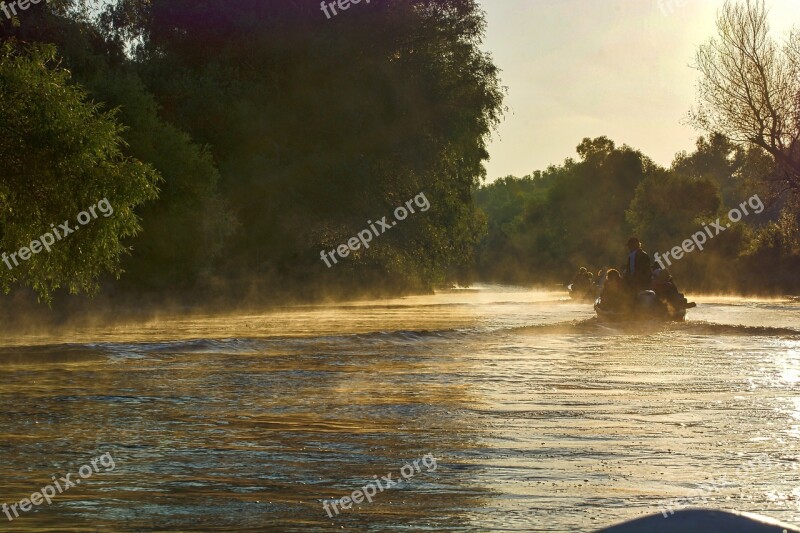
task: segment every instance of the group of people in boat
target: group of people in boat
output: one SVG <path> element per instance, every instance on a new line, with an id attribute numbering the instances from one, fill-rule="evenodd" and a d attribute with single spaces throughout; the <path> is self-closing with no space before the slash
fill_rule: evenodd
<path id="1" fill-rule="evenodd" d="M 684 295 L 679 292 L 668 270 L 655 263 L 651 263 L 649 255 L 643 250 L 640 240 L 636 237 L 632 237 L 627 241 L 628 253 L 624 266 L 620 269 L 600 269 L 596 275 L 582 266 L 572 280 L 571 290 L 573 294 L 586 294 L 600 297 L 603 309 L 622 313 L 635 311 L 636 298 L 643 291 L 652 290 L 660 301 L 674 309 L 685 309 L 688 303 Z"/>
<path id="2" fill-rule="evenodd" d="M 605 270 L 598 271 L 596 277 L 584 267 L 580 267 L 579 271 L 576 273 L 568 287 L 573 298 L 580 299 L 584 298 L 589 299 L 594 299 L 599 295 L 602 288 Z"/>

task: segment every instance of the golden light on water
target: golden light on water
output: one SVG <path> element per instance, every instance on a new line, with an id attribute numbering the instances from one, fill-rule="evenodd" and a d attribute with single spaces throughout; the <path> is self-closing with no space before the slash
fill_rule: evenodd
<path id="1" fill-rule="evenodd" d="M 800 336 L 799 303 L 707 300 L 682 325 L 600 326 L 588 305 L 569 302 L 558 292 L 482 286 L 428 296 L 325 306 L 307 306 L 236 316 L 168 316 L 145 322 L 7 340 L 0 382 L 0 413 L 5 445 L 0 502 L 18 501 L 54 473 L 108 451 L 113 453 L 118 468 L 65 495 L 61 504 L 24 517 L 31 527 L 79 530 L 86 523 L 110 527 L 123 515 L 131 528 L 209 528 L 235 515 L 290 528 L 330 525 L 319 502 L 348 494 L 376 475 L 383 475 L 428 452 L 437 456 L 438 471 L 417 476 L 407 490 L 386 493 L 370 505 L 336 518 L 340 526 L 423 524 L 435 517 L 437 527 L 488 530 L 547 523 L 561 530 L 581 530 L 655 512 L 661 499 L 685 497 L 721 475 L 735 483 L 713 498 L 713 505 L 756 511 L 799 523 L 796 478 L 787 474 L 800 452 Z M 756 456 L 770 459 L 742 475 L 741 467 Z M 198 501 L 205 501 L 202 514 L 194 513 Z M 510 519 L 525 508 L 525 520 Z"/>

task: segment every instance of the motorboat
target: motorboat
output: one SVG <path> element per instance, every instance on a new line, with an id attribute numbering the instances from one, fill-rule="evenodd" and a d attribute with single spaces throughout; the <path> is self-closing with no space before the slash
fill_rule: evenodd
<path id="1" fill-rule="evenodd" d="M 687 310 L 696 306 L 695 302 L 687 302 L 681 294 L 679 300 L 668 301 L 658 297 L 654 290 L 646 290 L 638 293 L 633 305 L 624 309 L 611 309 L 603 305 L 602 296 L 596 299 L 594 306 L 598 319 L 605 322 L 619 322 L 635 320 L 654 320 L 684 322 Z"/>

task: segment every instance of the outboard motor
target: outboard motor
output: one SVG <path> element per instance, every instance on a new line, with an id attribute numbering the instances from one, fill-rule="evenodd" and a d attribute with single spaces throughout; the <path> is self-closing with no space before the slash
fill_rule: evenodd
<path id="1" fill-rule="evenodd" d="M 653 290 L 646 290 L 638 293 L 636 300 L 636 307 L 639 312 L 645 314 L 658 314 L 661 310 L 661 305 L 657 296 Z"/>

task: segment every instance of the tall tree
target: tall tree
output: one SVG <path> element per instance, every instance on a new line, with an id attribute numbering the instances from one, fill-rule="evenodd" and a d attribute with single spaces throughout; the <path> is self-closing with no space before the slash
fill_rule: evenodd
<path id="1" fill-rule="evenodd" d="M 577 148 L 580 161 L 569 159 L 561 166 L 534 173 L 531 178 L 520 180 L 513 178 L 483 188 L 477 195 L 479 206 L 489 214 L 489 236 L 482 242 L 479 269 L 487 278 L 505 281 L 564 280 L 571 276 L 573 267 L 582 265 L 594 267 L 617 266 L 625 252 L 624 244 L 632 229 L 624 215 L 640 183 L 659 170 L 654 163 L 638 151 L 626 146 L 618 147 L 607 137 L 585 138 Z"/>
<path id="2" fill-rule="evenodd" d="M 717 19 L 717 37 L 700 47 L 696 56 L 696 65 L 701 75 L 698 88 L 699 107 L 691 114 L 695 124 L 711 133 L 722 133 L 735 142 L 757 146 L 769 153 L 774 159 L 777 171 L 769 178 L 782 189 L 800 193 L 800 41 L 800 33 L 794 31 L 787 37 L 786 44 L 782 45 L 771 36 L 767 10 L 763 0 L 745 0 L 736 2 L 726 2 Z"/>
<path id="3" fill-rule="evenodd" d="M 74 293 L 95 291 L 99 276 L 108 273 L 119 275 L 121 257 L 127 250 L 123 240 L 136 234 L 141 227 L 133 209 L 156 196 L 158 175 L 150 166 L 123 154 L 122 128 L 114 112 L 102 111 L 100 105 L 90 103 L 84 90 L 70 83 L 70 74 L 57 65 L 55 47 L 39 45 L 19 48 L 10 41 L 0 46 L 0 128 L 4 132 L 0 150 L 0 249 L 9 254 L 20 250 L 65 221 L 73 228 L 78 214 L 106 198 L 114 212 L 55 242 L 46 253 L 43 249 L 18 265 L 0 265 L 0 289 L 7 293 L 15 286 L 29 286 L 48 302 L 54 290 L 63 287 Z"/>
<path id="4" fill-rule="evenodd" d="M 142 218 L 142 230 L 136 237 L 125 240 L 132 251 L 123 261 L 122 284 L 127 288 L 142 291 L 184 290 L 211 272 L 225 241 L 236 226 L 217 189 L 219 174 L 209 148 L 195 144 L 190 136 L 159 117 L 159 106 L 144 85 L 127 55 L 125 38 L 104 29 L 92 19 L 97 12 L 96 0 L 60 0 L 47 5 L 36 6 L 17 19 L 16 24 L 0 26 L 0 32 L 20 42 L 49 42 L 57 46 L 60 64 L 72 74 L 71 81 L 81 85 L 92 99 L 117 110 L 115 118 L 125 126 L 120 130 L 123 141 L 120 147 L 122 153 L 151 165 L 162 177 L 159 199 L 137 208 L 136 214 Z"/>
<path id="5" fill-rule="evenodd" d="M 152 0 L 122 0 L 104 17 L 109 27 L 141 44 L 137 53 L 141 73 L 162 107 L 164 117 L 210 148 L 221 169 L 221 186 L 242 225 L 227 251 L 227 269 L 244 277 L 336 280 L 340 274 L 359 283 L 372 275 L 373 281 L 392 280 L 400 285 L 435 283 L 468 262 L 484 225 L 472 202 L 472 193 L 483 177 L 487 138 L 500 113 L 502 97 L 495 65 L 478 47 L 486 24 L 475 0 L 400 0 L 355 4 L 329 19 L 316 1 L 254 0 Z M 329 271 L 319 259 L 319 248 L 332 249 L 365 227 L 366 222 L 385 215 L 423 191 L 433 206 L 425 215 L 412 217 L 370 249 L 351 255 L 346 262 Z"/>

